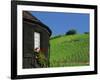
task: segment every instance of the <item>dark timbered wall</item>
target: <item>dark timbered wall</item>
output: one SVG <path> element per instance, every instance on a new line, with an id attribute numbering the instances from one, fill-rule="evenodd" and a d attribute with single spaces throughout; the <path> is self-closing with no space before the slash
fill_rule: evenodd
<path id="1" fill-rule="evenodd" d="M 49 49 L 48 51 L 49 47 L 49 39 L 50 35 L 49 37 L 48 32 L 43 26 L 37 24 L 28 22 L 24 20 L 23 23 L 23 68 L 34 68 L 36 64 L 34 62 L 34 49 L 33 51 L 34 47 L 34 32 L 39 32 L 40 34 L 40 48 L 44 50 L 45 51 L 45 55 L 48 60 L 48 66 L 49 64 Z"/>

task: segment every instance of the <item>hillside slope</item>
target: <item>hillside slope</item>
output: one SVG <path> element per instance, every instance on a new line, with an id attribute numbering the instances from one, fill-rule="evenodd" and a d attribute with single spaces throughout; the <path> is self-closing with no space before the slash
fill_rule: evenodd
<path id="1" fill-rule="evenodd" d="M 58 67 L 73 66 L 78 66 L 89 65 L 89 34 L 76 34 L 78 35 L 74 35 L 64 36 L 66 35 L 56 38 L 50 40 L 50 67 Z"/>

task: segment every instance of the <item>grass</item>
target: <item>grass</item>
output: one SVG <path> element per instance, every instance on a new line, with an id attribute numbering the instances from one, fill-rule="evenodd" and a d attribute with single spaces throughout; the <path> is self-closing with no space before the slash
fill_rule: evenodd
<path id="1" fill-rule="evenodd" d="M 67 35 L 67 36 L 65 35 L 57 38 L 51 39 L 50 40 L 50 67 L 58 67 L 73 66 L 82 66 L 89 65 L 89 34 L 77 34 L 75 35 Z"/>

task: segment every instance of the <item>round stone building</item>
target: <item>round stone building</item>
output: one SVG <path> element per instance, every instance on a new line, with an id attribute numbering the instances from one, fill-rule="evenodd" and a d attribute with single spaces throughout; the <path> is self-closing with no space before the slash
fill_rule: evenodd
<path id="1" fill-rule="evenodd" d="M 48 67 L 49 65 L 49 51 L 50 47 L 49 40 L 52 32 L 51 31 L 48 27 L 39 20 L 29 12 L 27 11 L 23 11 L 23 68 L 35 68 Z"/>

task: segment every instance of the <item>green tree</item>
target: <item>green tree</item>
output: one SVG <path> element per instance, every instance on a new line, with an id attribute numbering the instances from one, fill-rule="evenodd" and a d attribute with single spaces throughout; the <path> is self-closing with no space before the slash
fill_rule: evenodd
<path id="1" fill-rule="evenodd" d="M 75 29 L 71 29 L 69 30 L 64 34 L 68 35 L 72 35 L 77 34 L 77 31 Z"/>

